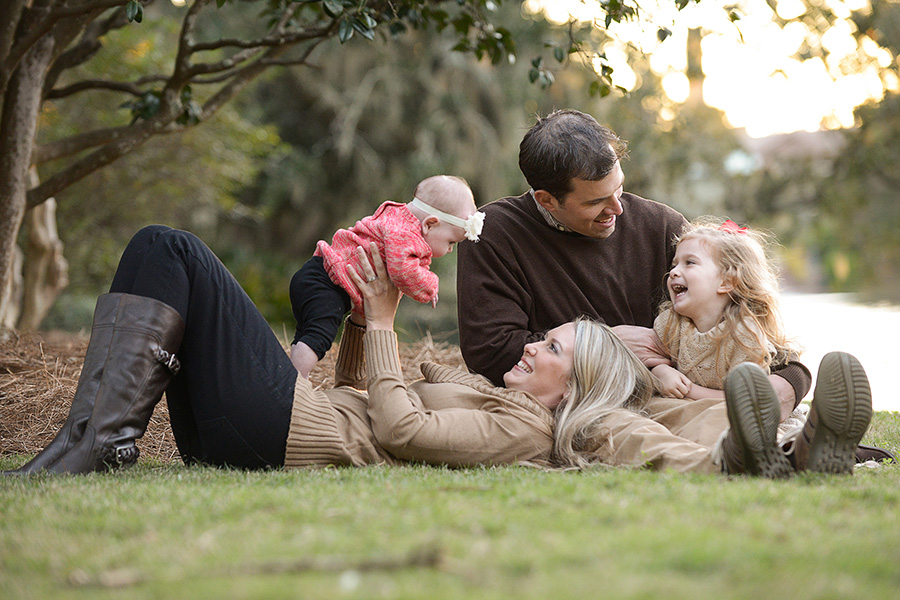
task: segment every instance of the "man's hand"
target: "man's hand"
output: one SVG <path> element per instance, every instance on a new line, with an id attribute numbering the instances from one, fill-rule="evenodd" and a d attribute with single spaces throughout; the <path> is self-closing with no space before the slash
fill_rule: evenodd
<path id="1" fill-rule="evenodd" d="M 781 407 L 781 421 L 785 420 L 792 414 L 794 407 L 796 398 L 795 391 L 793 387 L 787 380 L 780 376 L 776 375 L 769 375 L 768 378 L 778 397 Z"/>
<path id="2" fill-rule="evenodd" d="M 624 325 L 612 327 L 613 332 L 634 352 L 647 368 L 651 369 L 659 365 L 672 365 L 669 358 L 660 347 L 658 338 L 652 329 L 638 326 Z"/>

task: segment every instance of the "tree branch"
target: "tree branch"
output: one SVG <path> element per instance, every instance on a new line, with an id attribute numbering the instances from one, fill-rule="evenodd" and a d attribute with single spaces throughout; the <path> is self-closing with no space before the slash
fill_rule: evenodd
<path id="1" fill-rule="evenodd" d="M 86 15 L 97 10 L 98 14 L 110 8 L 124 5 L 127 0 L 93 0 L 82 4 L 49 6 L 46 10 L 46 16 L 38 21 L 34 27 L 28 28 L 22 38 L 12 44 L 6 60 L 0 69 L 0 89 L 4 89 L 10 73 L 17 67 L 25 53 L 36 43 L 51 31 L 56 24 L 62 20 Z"/>
<path id="2" fill-rule="evenodd" d="M 183 21 L 176 54 L 172 78 L 173 82 L 178 80 L 183 81 L 189 79 L 189 75 L 191 50 L 191 42 L 190 38 L 196 25 L 199 14 L 210 0 L 195 0 L 185 15 Z"/>
<path id="3" fill-rule="evenodd" d="M 319 42 L 333 34 L 336 25 L 332 23 L 326 27 L 297 33 L 292 35 L 283 35 L 276 38 L 269 38 L 265 46 L 272 48 L 291 47 L 304 41 L 319 40 L 312 46 L 317 46 Z M 217 62 L 211 63 L 195 63 L 191 68 L 191 75 L 211 74 L 231 69 L 249 60 L 262 51 L 264 47 L 258 47 L 248 51 L 241 52 Z"/>
<path id="4" fill-rule="evenodd" d="M 62 88 L 51 90 L 44 97 L 48 99 L 58 99 L 70 96 L 82 91 L 91 90 L 103 90 L 123 92 L 136 96 L 140 96 L 144 91 L 139 83 L 120 82 L 104 80 L 84 80 Z M 145 80 L 166 81 L 166 77 L 158 76 L 155 78 L 144 78 Z"/>
<path id="5" fill-rule="evenodd" d="M 167 126 L 177 117 L 177 113 L 161 110 L 160 114 L 148 121 L 130 127 L 130 135 L 122 136 L 107 144 L 89 155 L 78 160 L 27 192 L 27 207 L 30 208 L 38 205 L 93 172 L 111 163 L 128 153 L 154 135 L 164 132 Z"/>
<path id="6" fill-rule="evenodd" d="M 32 154 L 32 161 L 36 166 L 61 158 L 79 153 L 88 149 L 106 144 L 131 134 L 133 130 L 133 126 L 121 126 L 123 127 L 104 128 L 68 137 L 49 144 L 41 145 L 35 147 Z"/>
<path id="7" fill-rule="evenodd" d="M 124 11 L 113 11 L 106 19 L 94 19 L 86 25 L 80 41 L 76 45 L 61 53 L 54 62 L 46 78 L 44 89 L 46 94 L 54 86 L 60 75 L 64 71 L 84 63 L 94 56 L 103 46 L 101 38 L 114 29 L 119 29 L 129 24 Z M 144 0 L 143 4 L 148 5 L 155 0 Z"/>

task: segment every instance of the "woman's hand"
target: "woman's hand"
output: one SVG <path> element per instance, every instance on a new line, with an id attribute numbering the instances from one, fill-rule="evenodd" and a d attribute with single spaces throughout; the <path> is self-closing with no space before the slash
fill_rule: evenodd
<path id="1" fill-rule="evenodd" d="M 365 248 L 361 247 L 357 248 L 361 273 L 351 266 L 347 271 L 363 297 L 367 330 L 377 329 L 388 330 L 393 330 L 393 323 L 400 299 L 402 295 L 390 279 L 376 244 L 371 242 L 367 253 Z"/>

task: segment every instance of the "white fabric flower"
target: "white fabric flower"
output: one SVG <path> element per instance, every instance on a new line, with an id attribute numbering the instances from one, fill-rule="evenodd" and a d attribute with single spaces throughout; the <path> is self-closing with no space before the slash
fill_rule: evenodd
<path id="1" fill-rule="evenodd" d="M 467 218 L 464 228 L 465 232 L 465 236 L 469 241 L 477 242 L 482 231 L 485 217 L 485 213 L 480 211 L 476 211 Z"/>

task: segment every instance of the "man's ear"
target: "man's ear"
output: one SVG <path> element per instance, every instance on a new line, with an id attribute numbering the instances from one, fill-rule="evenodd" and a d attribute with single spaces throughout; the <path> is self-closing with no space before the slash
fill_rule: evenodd
<path id="1" fill-rule="evenodd" d="M 560 204 L 556 197 L 544 190 L 534 190 L 534 196 L 536 201 L 547 210 L 552 213 L 556 212 Z"/>

